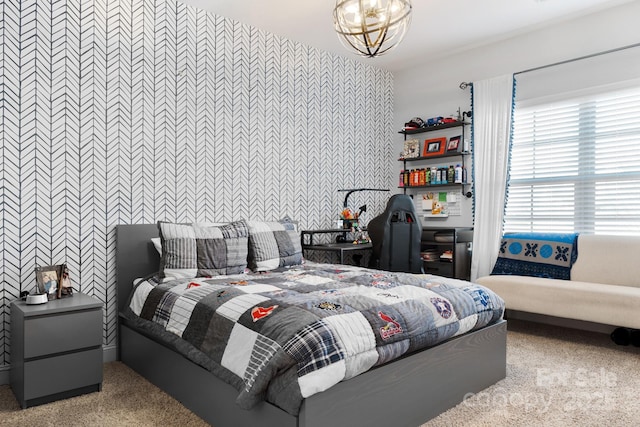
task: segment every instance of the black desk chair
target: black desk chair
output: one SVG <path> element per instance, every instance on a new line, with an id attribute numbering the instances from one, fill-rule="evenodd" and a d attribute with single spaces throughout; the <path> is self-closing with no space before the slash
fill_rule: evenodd
<path id="1" fill-rule="evenodd" d="M 391 271 L 417 273 L 423 273 L 423 262 L 420 254 L 421 250 L 422 224 L 417 215 L 412 199 L 407 195 L 398 194 L 391 197 L 384 212 L 370 221 L 368 225 L 368 232 L 372 242 L 373 250 L 369 267 L 382 270 Z"/>

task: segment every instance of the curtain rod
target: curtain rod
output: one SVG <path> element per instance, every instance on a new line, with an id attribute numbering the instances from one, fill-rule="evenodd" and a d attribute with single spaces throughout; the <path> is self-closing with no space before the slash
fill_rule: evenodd
<path id="1" fill-rule="evenodd" d="M 515 76 L 521 74 L 539 70 L 569 63 L 577 61 L 591 58 L 607 54 L 613 53 L 631 48 L 640 47 L 640 43 L 637 43 L 625 46 L 608 50 L 587 55 L 567 60 L 561 61 L 554 63 L 532 68 L 521 71 L 515 72 L 513 75 Z"/>
<path id="2" fill-rule="evenodd" d="M 512 73 L 514 76 L 526 73 L 540 70 L 577 61 L 591 58 L 624 50 L 633 48 L 640 47 L 640 43 L 636 43 L 630 45 L 599 52 L 575 58 L 567 60 L 557 62 L 545 65 L 524 70 Z M 463 91 L 474 84 L 471 82 L 461 82 L 459 86 Z"/>

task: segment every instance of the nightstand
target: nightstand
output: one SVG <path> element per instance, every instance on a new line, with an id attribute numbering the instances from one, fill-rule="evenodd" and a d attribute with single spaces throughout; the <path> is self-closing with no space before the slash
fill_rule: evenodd
<path id="1" fill-rule="evenodd" d="M 71 297 L 53 300 L 41 305 L 28 305 L 23 301 L 15 301 L 11 303 L 11 370 L 10 377 L 11 387 L 20 405 L 24 408 L 78 395 L 101 390 L 103 374 L 102 327 L 102 303 L 93 297 L 80 293 L 76 293 Z"/>

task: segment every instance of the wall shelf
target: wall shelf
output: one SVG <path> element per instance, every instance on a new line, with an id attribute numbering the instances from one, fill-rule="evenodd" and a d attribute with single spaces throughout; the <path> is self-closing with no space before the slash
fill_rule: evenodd
<path id="1" fill-rule="evenodd" d="M 410 158 L 399 158 L 398 161 L 403 161 L 410 162 L 414 161 L 431 160 L 441 158 L 453 157 L 467 155 L 472 154 L 469 152 L 464 151 L 466 152 L 455 152 L 445 153 L 441 155 L 436 156 L 432 156 L 426 157 L 422 156 Z"/>
<path id="2" fill-rule="evenodd" d="M 411 135 L 428 132 L 437 131 L 458 127 L 462 127 L 471 124 L 463 121 L 457 121 L 455 122 L 436 125 L 420 128 L 408 130 L 402 130 L 397 133 L 407 135 Z"/>
<path id="3" fill-rule="evenodd" d="M 410 130 L 403 130 L 398 133 L 404 135 L 405 142 L 408 135 L 414 135 L 428 132 L 445 131 L 449 129 L 461 128 L 459 146 L 459 151 L 452 151 L 430 156 L 421 156 L 397 159 L 403 163 L 403 172 L 409 170 L 407 164 L 413 162 L 421 162 L 423 167 L 414 170 L 428 169 L 428 165 L 435 165 L 443 159 L 450 159 L 456 157 L 458 158 L 463 171 L 463 180 L 466 168 L 465 163 L 465 158 L 472 153 L 468 151 L 463 151 L 465 147 L 465 127 L 471 124 L 463 121 L 455 121 L 457 122 L 448 123 Z M 412 180 L 404 178 L 402 174 L 400 177 L 405 185 L 398 185 L 398 188 L 403 190 L 406 195 L 408 190 L 417 189 L 433 189 L 434 191 L 446 187 L 459 187 L 463 195 L 470 197 L 471 193 L 465 191 L 465 186 L 470 185 L 468 182 L 450 182 L 433 184 L 429 183 L 422 185 L 406 185 Z"/>

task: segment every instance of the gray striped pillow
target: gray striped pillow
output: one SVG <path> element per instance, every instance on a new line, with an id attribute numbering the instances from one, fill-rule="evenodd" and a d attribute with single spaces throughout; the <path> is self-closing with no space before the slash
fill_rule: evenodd
<path id="1" fill-rule="evenodd" d="M 282 220 L 273 222 L 251 221 L 246 221 L 249 232 L 249 244 L 248 265 L 254 272 L 263 271 L 267 271 L 282 267 L 301 264 L 303 259 L 300 238 L 295 224 L 288 220 Z"/>
<path id="2" fill-rule="evenodd" d="M 247 266 L 248 244 L 248 230 L 245 221 L 233 222 L 225 225 L 213 226 L 194 224 L 179 224 L 160 221 L 158 225 L 162 244 L 162 254 L 160 264 L 160 278 L 190 278 L 243 273 Z"/>

